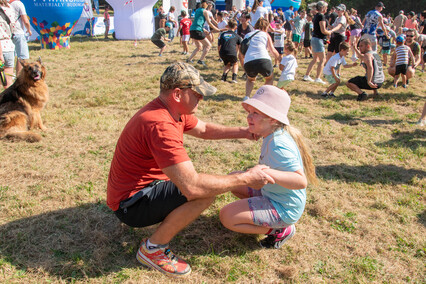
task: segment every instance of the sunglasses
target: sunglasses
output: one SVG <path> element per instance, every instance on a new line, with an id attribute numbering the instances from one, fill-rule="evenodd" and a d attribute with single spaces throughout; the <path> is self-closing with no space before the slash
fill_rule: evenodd
<path id="1" fill-rule="evenodd" d="M 414 35 L 406 35 L 406 37 L 414 37 Z"/>

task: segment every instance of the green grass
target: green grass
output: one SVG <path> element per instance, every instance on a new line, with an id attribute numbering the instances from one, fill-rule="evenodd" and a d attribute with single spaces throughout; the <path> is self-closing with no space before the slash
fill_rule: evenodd
<path id="1" fill-rule="evenodd" d="M 42 133 L 43 140 L 36 144 L 0 142 L 0 283 L 330 283 L 393 283 L 397 282 L 422 283 L 426 277 L 424 267 L 426 251 L 425 174 L 426 132 L 415 125 L 425 101 L 425 74 L 417 72 L 408 89 L 381 88 L 379 96 L 360 103 L 344 84 L 337 89 L 335 99 L 321 99 L 320 94 L 326 87 L 300 81 L 310 61 L 298 58 L 297 79 L 287 88 L 292 100 L 289 116 L 291 124 L 299 128 L 307 139 L 312 151 L 319 181 L 318 186 L 308 186 L 306 210 L 298 223 L 296 235 L 279 250 L 262 250 L 257 243 L 262 236 L 237 234 L 226 229 L 221 225 L 218 215 L 221 208 L 237 199 L 229 193 L 219 196 L 209 209 L 173 239 L 170 245 L 175 253 L 189 262 L 194 272 L 184 280 L 169 279 L 156 271 L 144 268 L 134 259 L 140 240 L 151 235 L 157 227 L 133 228 L 121 224 L 105 203 L 107 178 L 117 139 L 127 122 L 140 108 L 158 95 L 160 75 L 171 62 L 185 59 L 180 53 L 179 43 L 175 42 L 160 60 L 156 47 L 149 41 L 139 41 L 135 48 L 132 41 L 119 41 L 74 37 L 68 50 L 41 50 L 38 44 L 31 42 L 31 59 L 41 56 L 48 70 L 47 81 L 50 91 L 50 101 L 41 114 L 48 130 Z M 184 145 L 198 172 L 223 174 L 246 169 L 256 164 L 259 158 L 261 141 L 235 140 L 207 141 L 185 136 Z M 214 44 L 207 57 L 208 68 L 199 68 L 207 81 L 218 88 L 217 94 L 202 101 L 196 114 L 201 120 L 227 125 L 246 126 L 246 114 L 241 105 L 245 86 L 240 70 L 237 84 L 219 82 L 222 66 L 216 59 L 217 50 Z M 364 73 L 360 67 L 342 70 L 342 81 Z M 264 83 L 260 77 L 255 84 L 256 89 Z M 276 69 L 275 84 L 279 75 Z"/>

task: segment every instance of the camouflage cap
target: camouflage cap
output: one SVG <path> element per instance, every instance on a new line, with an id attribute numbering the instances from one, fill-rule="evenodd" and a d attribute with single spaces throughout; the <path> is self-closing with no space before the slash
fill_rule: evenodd
<path id="1" fill-rule="evenodd" d="M 209 96 L 214 94 L 218 90 L 212 86 L 208 83 L 200 76 L 199 71 L 189 64 L 181 62 L 179 62 L 171 65 L 166 69 L 161 77 L 160 82 L 160 90 L 168 90 L 176 88 L 190 88 L 196 92 L 204 96 Z"/>

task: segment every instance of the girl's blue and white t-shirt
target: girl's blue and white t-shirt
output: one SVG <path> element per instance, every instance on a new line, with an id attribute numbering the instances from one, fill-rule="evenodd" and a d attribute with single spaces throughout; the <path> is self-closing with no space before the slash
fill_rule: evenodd
<path id="1" fill-rule="evenodd" d="M 259 163 L 266 165 L 273 169 L 290 172 L 294 172 L 299 170 L 303 170 L 303 162 L 298 148 L 296 143 L 288 132 L 280 129 L 264 138 L 261 149 L 261 153 Z M 306 189 L 292 190 L 285 188 L 277 184 L 267 184 L 262 189 L 262 195 L 269 198 L 283 221 L 288 224 L 292 224 L 296 223 L 303 213 L 306 202 Z"/>

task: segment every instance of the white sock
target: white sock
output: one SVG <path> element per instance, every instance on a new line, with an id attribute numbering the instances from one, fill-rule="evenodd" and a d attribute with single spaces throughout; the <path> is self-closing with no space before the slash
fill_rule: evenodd
<path id="1" fill-rule="evenodd" d="M 151 243 L 149 239 L 148 239 L 146 243 L 147 250 L 148 249 L 154 249 L 158 247 L 160 245 Z"/>

